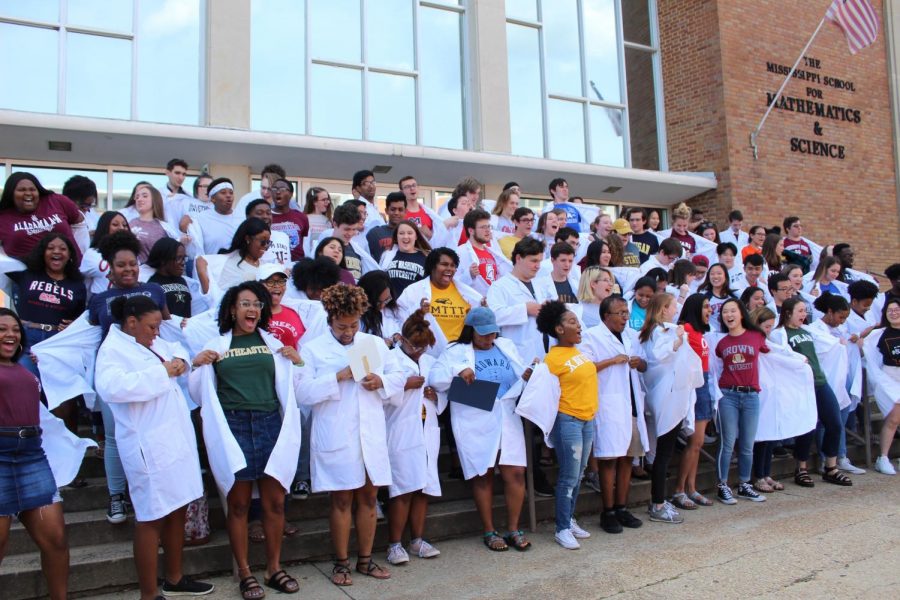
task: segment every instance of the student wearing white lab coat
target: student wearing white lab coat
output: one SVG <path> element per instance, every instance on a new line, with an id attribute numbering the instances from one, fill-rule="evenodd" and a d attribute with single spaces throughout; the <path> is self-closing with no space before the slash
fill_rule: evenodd
<path id="1" fill-rule="evenodd" d="M 636 332 L 628 327 L 628 304 L 620 295 L 607 297 L 601 304 L 601 323 L 585 331 L 580 348 L 596 364 L 600 394 L 599 409 L 594 419 L 594 445 L 592 454 L 597 461 L 602 499 L 601 529 L 609 533 L 621 533 L 624 527 L 637 528 L 643 524 L 626 507 L 632 472 L 632 460 L 645 454 L 649 447 L 644 411 L 644 393 L 639 374 L 647 370 L 647 364 Z"/>
<path id="2" fill-rule="evenodd" d="M 427 277 L 408 286 L 397 301 L 399 321 L 404 322 L 414 311 L 427 307 L 428 311 L 426 315 L 436 339 L 434 346 L 428 350 L 428 354 L 439 357 L 449 342 L 456 341 L 463 327 L 465 316 L 471 309 L 484 303 L 483 296 L 470 287 L 455 279 L 460 259 L 454 250 L 444 247 L 437 247 L 427 256 L 425 266 Z"/>
<path id="3" fill-rule="evenodd" d="M 321 300 L 328 317 L 329 330 L 303 347 L 313 379 L 303 401 L 312 405 L 311 466 L 313 492 L 331 492 L 330 528 L 335 557 L 331 580 L 336 586 L 352 585 L 349 563 L 349 541 L 353 506 L 356 502 L 355 525 L 358 542 L 357 572 L 378 579 L 387 579 L 391 574 L 372 560 L 371 554 L 376 524 L 375 504 L 378 487 L 392 484 L 385 420 L 384 403 L 402 399 L 402 391 L 407 379 L 383 339 L 360 332 L 360 317 L 369 304 L 363 289 L 338 283 L 323 291 Z M 382 367 L 356 381 L 349 365 L 348 350 L 353 344 L 374 340 Z"/>
<path id="4" fill-rule="evenodd" d="M 406 379 L 400 397 L 384 407 L 391 469 L 390 499 L 388 512 L 389 522 L 389 545 L 387 561 L 394 565 L 409 562 L 409 555 L 400 542 L 408 522 L 410 530 L 410 552 L 422 558 L 433 558 L 441 553 L 424 538 L 425 520 L 430 496 L 439 497 L 441 493 L 437 462 L 440 446 L 440 430 L 437 418 L 437 396 L 435 388 L 430 385 L 429 378 L 435 359 L 424 352 L 434 343 L 434 335 L 423 311 L 416 311 L 403 325 L 399 336 L 399 344 L 392 351 Z"/>
<path id="5" fill-rule="evenodd" d="M 157 337 L 162 318 L 159 307 L 145 295 L 128 298 L 120 297 L 113 301 L 111 310 L 118 325 L 112 326 L 98 353 L 95 383 L 99 393 L 109 405 L 116 422 L 116 438 L 136 517 L 134 555 L 143 600 L 155 599 L 158 595 L 157 578 L 158 544 L 162 538 L 166 564 L 163 593 L 191 592 L 197 595 L 213 592 L 212 585 L 184 579 L 181 562 L 187 504 L 203 495 L 203 491 L 197 447 L 187 405 L 176 379 L 188 371 L 188 353 L 184 348 Z"/>
<path id="6" fill-rule="evenodd" d="M 678 307 L 675 297 L 666 293 L 659 293 L 651 299 L 639 337 L 646 356 L 648 367 L 645 377 L 647 388 L 647 403 L 656 435 L 656 452 L 651 480 L 651 500 L 649 508 L 650 520 L 668 523 L 682 523 L 684 518 L 666 499 L 666 483 L 668 463 L 672 456 L 679 431 L 684 428 L 689 436 L 694 430 L 694 407 L 696 396 L 695 389 L 704 384 L 701 360 L 687 342 L 687 336 L 683 325 L 675 325 L 674 320 Z"/>
<path id="7" fill-rule="evenodd" d="M 526 361 L 543 358 L 545 352 L 541 334 L 537 331 L 535 318 L 542 304 L 557 297 L 555 288 L 550 281 L 536 278 L 540 268 L 544 253 L 543 245 L 537 240 L 528 238 L 517 243 L 512 255 L 513 269 L 510 274 L 496 281 L 487 293 L 487 304 L 494 312 L 502 337 L 513 342 Z"/>
<path id="8" fill-rule="evenodd" d="M 838 449 L 838 467 L 852 474 L 863 474 L 867 471 L 854 466 L 847 456 L 846 431 L 849 415 L 859 404 L 862 394 L 862 374 L 860 349 L 857 343 L 859 337 L 850 333 L 845 324 L 851 312 L 849 302 L 842 296 L 825 291 L 814 302 L 814 307 L 822 317 L 806 327 L 814 334 L 817 354 L 839 403 L 842 426 Z M 820 424 L 816 430 L 817 447 L 821 448 L 824 430 Z M 820 459 L 824 462 L 824 455 L 820 453 Z"/>
<path id="9" fill-rule="evenodd" d="M 261 586 L 251 572 L 248 556 L 248 512 L 254 485 L 258 488 L 263 511 L 262 519 L 266 537 L 266 586 L 291 594 L 299 589 L 299 584 L 280 567 L 280 555 L 284 522 L 284 498 L 294 478 L 300 449 L 301 427 L 297 395 L 308 386 L 299 384 L 304 374 L 303 363 L 295 348 L 283 345 L 265 330 L 271 317 L 271 297 L 262 283 L 251 281 L 232 287 L 224 295 L 218 313 L 218 333 L 193 360 L 194 370 L 189 378 L 192 398 L 201 405 L 203 432 L 212 470 L 220 491 L 227 498 L 227 523 L 230 544 L 237 567 L 241 593 L 246 598 L 259 598 Z"/>
<path id="10" fill-rule="evenodd" d="M 900 349 L 900 300 L 892 296 L 886 303 L 881 327 L 872 331 L 866 338 L 863 351 L 868 381 L 880 410 L 885 417 L 880 433 L 880 452 L 875 466 L 876 470 L 885 475 L 895 475 L 896 472 L 887 455 L 893 441 L 894 435 L 900 423 Z"/>
<path id="11" fill-rule="evenodd" d="M 497 241 L 492 244 L 492 231 L 490 221 L 490 214 L 483 210 L 475 209 L 466 214 L 463 222 L 468 238 L 466 242 L 456 248 L 460 261 L 456 278 L 485 296 L 493 282 L 506 275 L 512 270 L 512 264 L 503 254 Z M 479 252 L 488 256 L 480 257 Z"/>
<path id="12" fill-rule="evenodd" d="M 226 290 L 245 281 L 254 281 L 263 257 L 269 246 L 271 233 L 269 225 L 257 218 L 250 218 L 240 223 L 224 254 L 211 254 L 199 256 L 196 261 L 197 278 L 200 282 L 202 292 L 207 296 L 208 305 L 215 306 Z"/>
<path id="13" fill-rule="evenodd" d="M 530 372 L 512 340 L 498 336 L 500 330 L 493 312 L 488 307 L 476 307 L 467 314 L 463 330 L 457 342 L 448 346 L 432 370 L 432 384 L 439 392 L 446 393 L 455 377 L 460 377 L 470 384 L 477 379 L 486 379 L 500 384 L 492 410 L 488 411 L 454 402 L 451 408 L 451 422 L 464 478 L 472 481 L 474 498 L 484 530 L 483 542 L 492 551 L 503 551 L 509 547 L 494 527 L 492 511 L 494 467 L 499 463 L 505 489 L 508 532 L 517 532 L 525 491 L 526 448 L 521 418 L 514 412 L 516 399 L 521 394 L 525 374 Z M 447 398 L 442 394 L 438 412 L 447 407 Z"/>

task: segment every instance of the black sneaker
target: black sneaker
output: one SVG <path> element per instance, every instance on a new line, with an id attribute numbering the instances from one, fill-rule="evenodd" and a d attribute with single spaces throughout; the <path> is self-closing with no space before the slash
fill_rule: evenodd
<path id="1" fill-rule="evenodd" d="M 164 581 L 162 588 L 162 592 L 164 596 L 201 596 L 209 594 L 213 592 L 215 588 L 213 584 L 191 580 L 183 576 L 180 581 L 174 584 Z"/>
<path id="2" fill-rule="evenodd" d="M 756 502 L 762 502 L 766 501 L 766 497 L 758 493 L 749 482 L 743 482 L 738 485 L 737 494 L 738 497 Z"/>
<path id="3" fill-rule="evenodd" d="M 541 478 L 540 480 L 536 479 L 534 482 L 534 491 L 536 496 L 543 497 L 553 497 L 555 494 L 555 490 L 545 479 Z"/>
<path id="4" fill-rule="evenodd" d="M 304 500 L 308 499 L 310 492 L 310 483 L 305 480 L 301 480 L 294 483 L 291 489 L 291 498 L 298 500 Z"/>
<path id="5" fill-rule="evenodd" d="M 717 499 L 724 504 L 729 505 L 733 505 L 737 504 L 737 500 L 734 498 L 733 493 L 730 487 L 725 482 L 720 482 L 717 486 Z"/>
<path id="6" fill-rule="evenodd" d="M 623 529 L 622 525 L 617 518 L 614 511 L 605 511 L 601 513 L 600 524 L 601 528 L 606 532 L 612 534 L 617 534 L 622 533 Z"/>
<path id="7" fill-rule="evenodd" d="M 783 446 L 777 446 L 773 451 L 773 456 L 777 458 L 784 458 L 790 456 L 788 449 Z"/>
<path id="8" fill-rule="evenodd" d="M 127 520 L 126 505 L 124 494 L 115 494 L 110 496 L 108 509 L 106 517 L 109 523 L 114 524 L 120 524 Z"/>
<path id="9" fill-rule="evenodd" d="M 620 508 L 615 511 L 615 516 L 616 518 L 622 526 L 633 529 L 640 528 L 643 524 L 641 520 L 634 516 L 631 512 L 624 508 Z"/>

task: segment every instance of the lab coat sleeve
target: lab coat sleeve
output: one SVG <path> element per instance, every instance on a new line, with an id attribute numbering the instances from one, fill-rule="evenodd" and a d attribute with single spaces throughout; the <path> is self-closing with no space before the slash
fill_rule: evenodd
<path id="1" fill-rule="evenodd" d="M 340 387 L 336 377 L 337 372 L 329 368 L 323 368 L 317 361 L 313 352 L 309 352 L 309 357 L 310 361 L 307 367 L 312 375 L 306 386 L 308 392 L 298 399 L 302 404 L 309 405 L 340 399 Z"/>
<path id="2" fill-rule="evenodd" d="M 658 328 L 652 335 L 650 342 L 652 352 L 653 360 L 659 363 L 674 363 L 678 353 L 673 349 L 676 338 L 674 334 L 667 331 L 663 332 Z"/>
<path id="3" fill-rule="evenodd" d="M 383 363 L 382 386 L 378 391 L 379 395 L 385 403 L 394 404 L 402 404 L 404 394 L 403 393 L 407 377 L 395 355 L 384 346 L 381 352 Z"/>
<path id="4" fill-rule="evenodd" d="M 526 302 L 514 302 L 509 296 L 503 288 L 492 285 L 487 294 L 487 305 L 494 312 L 497 323 L 499 327 L 521 325 L 528 322 L 528 316 Z"/>
<path id="5" fill-rule="evenodd" d="M 145 402 L 158 399 L 163 390 L 169 389 L 170 379 L 166 370 L 162 363 L 148 367 L 139 371 L 130 371 L 118 364 L 103 364 L 98 361 L 98 367 L 95 381 L 97 389 L 104 401 L 111 403 L 124 402 L 124 403 Z"/>

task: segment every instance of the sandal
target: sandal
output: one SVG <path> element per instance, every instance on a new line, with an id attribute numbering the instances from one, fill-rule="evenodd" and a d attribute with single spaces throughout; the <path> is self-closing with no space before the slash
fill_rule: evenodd
<path id="1" fill-rule="evenodd" d="M 852 486 L 852 480 L 842 471 L 836 466 L 825 471 L 822 476 L 823 481 L 833 484 L 843 486 Z"/>
<path id="2" fill-rule="evenodd" d="M 769 484 L 765 478 L 760 478 L 754 483 L 753 487 L 758 491 L 764 493 L 771 493 L 775 491 L 774 487 Z"/>
<path id="3" fill-rule="evenodd" d="M 389 579 L 391 576 L 390 572 L 378 565 L 373 561 L 371 559 L 371 555 L 367 556 L 358 556 L 356 567 L 357 572 L 370 577 L 381 580 Z"/>
<path id="4" fill-rule="evenodd" d="M 489 549 L 496 552 L 502 552 L 508 550 L 508 545 L 500 536 L 497 531 L 493 531 L 483 534 L 483 544 Z"/>
<path id="5" fill-rule="evenodd" d="M 815 486 L 814 482 L 806 469 L 798 469 L 794 475 L 794 480 L 797 485 L 804 487 L 811 488 Z"/>
<path id="6" fill-rule="evenodd" d="M 283 532 L 283 537 L 287 538 L 292 537 L 296 535 L 300 532 L 299 528 L 285 521 Z"/>
<path id="7" fill-rule="evenodd" d="M 349 559 L 345 558 L 346 559 L 335 559 L 333 562 L 333 566 L 331 578 L 331 582 L 335 585 L 342 587 L 351 586 L 352 584 L 351 571 L 349 565 Z"/>
<path id="8" fill-rule="evenodd" d="M 265 597 L 265 591 L 253 575 L 250 575 L 240 580 L 239 585 L 239 589 L 243 600 L 258 600 Z"/>
<path id="9" fill-rule="evenodd" d="M 260 521 L 254 521 L 249 524 L 248 529 L 248 536 L 250 541 L 254 543 L 260 543 L 264 542 L 266 538 L 262 524 Z"/>
<path id="10" fill-rule="evenodd" d="M 713 506 L 713 502 L 697 491 L 695 491 L 688 495 L 688 496 L 694 503 L 700 506 Z"/>
<path id="11" fill-rule="evenodd" d="M 672 504 L 676 507 L 680 509 L 687 510 L 695 510 L 698 508 L 697 504 L 692 499 L 688 497 L 686 493 L 683 492 L 674 494 L 672 498 Z"/>
<path id="12" fill-rule="evenodd" d="M 782 491 L 785 489 L 783 484 L 774 479 L 770 477 L 766 477 L 766 482 L 772 487 L 774 491 Z"/>
<path id="13" fill-rule="evenodd" d="M 283 593 L 290 594 L 299 592 L 299 584 L 296 579 L 288 575 L 283 569 L 274 573 L 268 578 L 265 581 L 265 586 Z"/>
<path id="14" fill-rule="evenodd" d="M 503 539 L 507 545 L 512 547 L 518 551 L 526 551 L 531 548 L 532 544 L 527 539 L 522 530 L 509 531 Z"/>

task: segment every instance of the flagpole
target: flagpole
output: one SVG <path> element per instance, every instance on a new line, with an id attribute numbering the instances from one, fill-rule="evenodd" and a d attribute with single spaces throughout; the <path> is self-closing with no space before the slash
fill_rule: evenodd
<path id="1" fill-rule="evenodd" d="M 758 153 L 757 138 L 769 115 L 777 102 L 780 98 L 787 84 L 792 77 L 798 66 L 825 23 L 826 19 L 824 16 L 801 52 L 784 81 L 781 85 L 757 127 L 750 135 L 750 144 L 753 149 L 754 160 L 758 158 Z"/>

